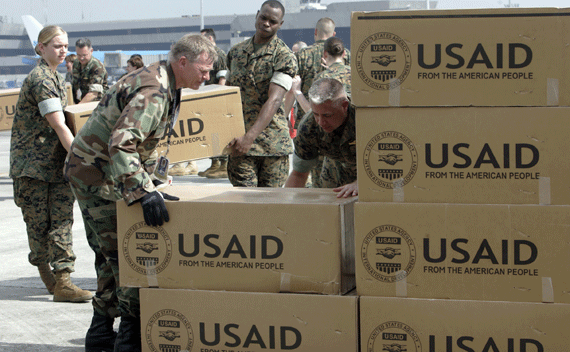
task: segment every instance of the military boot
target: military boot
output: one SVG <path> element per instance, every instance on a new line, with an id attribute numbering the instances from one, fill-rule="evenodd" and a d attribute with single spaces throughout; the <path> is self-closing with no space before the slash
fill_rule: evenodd
<path id="1" fill-rule="evenodd" d="M 55 277 L 48 263 L 43 263 L 38 266 L 39 274 L 40 272 L 40 277 L 47 289 L 50 294 L 53 294 L 56 283 Z"/>
<path id="2" fill-rule="evenodd" d="M 194 175 L 198 174 L 198 170 L 199 172 L 197 165 L 195 161 L 190 161 L 186 167 L 185 170 L 185 174 L 188 175 Z"/>
<path id="3" fill-rule="evenodd" d="M 85 352 L 114 352 L 114 346 L 117 333 L 113 329 L 114 318 L 102 315 L 94 311 L 94 313 L 91 324 L 87 332 L 85 339 Z"/>
<path id="4" fill-rule="evenodd" d="M 228 159 L 223 159 L 225 160 L 222 160 L 218 169 L 207 174 L 206 177 L 210 179 L 215 179 L 228 178 L 227 167 Z"/>
<path id="5" fill-rule="evenodd" d="M 54 291 L 54 302 L 82 302 L 90 300 L 93 296 L 91 292 L 81 289 L 72 283 L 70 279 L 70 273 L 65 270 L 60 270 L 62 271 L 57 271 L 55 277 L 56 283 Z"/>
<path id="6" fill-rule="evenodd" d="M 181 163 L 176 163 L 169 169 L 168 174 L 170 176 L 181 176 L 185 175 L 185 167 L 183 167 Z"/>
<path id="7" fill-rule="evenodd" d="M 117 336 L 115 340 L 114 352 L 126 352 L 141 351 L 141 341 L 140 318 L 138 318 L 127 316 L 121 317 L 121 319 L 119 326 L 119 330 Z"/>
<path id="8" fill-rule="evenodd" d="M 207 174 L 216 170 L 220 167 L 220 160 L 218 159 L 211 159 L 212 161 L 212 163 L 210 167 L 204 171 L 198 172 L 198 176 L 205 177 L 207 176 Z"/>

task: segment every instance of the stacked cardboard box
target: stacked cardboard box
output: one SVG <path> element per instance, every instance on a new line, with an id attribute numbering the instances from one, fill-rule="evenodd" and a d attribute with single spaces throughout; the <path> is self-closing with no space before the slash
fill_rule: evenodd
<path id="1" fill-rule="evenodd" d="M 11 130 L 14 117 L 16 111 L 16 107 L 20 91 L 20 88 L 16 88 L 12 89 L 4 89 L 0 90 L 0 130 Z"/>
<path id="2" fill-rule="evenodd" d="M 143 351 L 174 350 L 216 350 L 253 351 L 268 349 L 306 351 L 330 351 L 340 347 L 342 351 L 358 351 L 357 322 L 357 297 L 344 294 L 354 289 L 354 199 L 337 199 L 331 190 L 313 189 L 245 189 L 241 188 L 172 186 L 166 192 L 181 197 L 180 201 L 166 203 L 172 220 L 162 226 L 150 227 L 145 224 L 140 206 L 128 206 L 122 202 L 117 204 L 120 281 L 122 286 L 141 287 L 141 311 Z"/>
<path id="3" fill-rule="evenodd" d="M 567 257 L 570 219 L 570 190 L 565 181 L 568 170 L 565 154 L 570 98 L 570 71 L 565 69 L 570 47 L 570 11 L 566 9 L 506 9 L 494 10 L 353 13 L 351 26 L 353 101 L 356 106 L 359 200 L 355 207 L 356 249 L 356 285 L 360 300 L 361 345 L 368 351 L 451 351 L 456 349 L 474 351 L 533 351 L 564 350 L 570 339 L 561 327 L 570 319 L 570 262 Z"/>

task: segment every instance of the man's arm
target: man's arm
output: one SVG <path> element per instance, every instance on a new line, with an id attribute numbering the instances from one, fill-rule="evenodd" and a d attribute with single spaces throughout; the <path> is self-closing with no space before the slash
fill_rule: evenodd
<path id="1" fill-rule="evenodd" d="M 300 188 L 305 187 L 310 172 L 301 172 L 294 170 L 292 170 L 285 183 L 284 187 L 287 188 Z"/>
<path id="2" fill-rule="evenodd" d="M 84 96 L 78 104 L 91 102 L 96 100 L 98 97 L 98 93 L 89 91 L 85 96 Z"/>
<path id="3" fill-rule="evenodd" d="M 259 114 L 254 124 L 242 137 L 236 138 L 228 144 L 238 155 L 247 153 L 251 148 L 255 140 L 259 135 L 269 124 L 283 101 L 286 91 L 286 89 L 279 85 L 272 82 L 269 88 L 269 98 L 263 105 Z"/>

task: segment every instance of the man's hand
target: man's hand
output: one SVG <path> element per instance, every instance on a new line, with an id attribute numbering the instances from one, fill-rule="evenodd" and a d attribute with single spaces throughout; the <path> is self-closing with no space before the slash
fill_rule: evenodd
<path id="1" fill-rule="evenodd" d="M 302 80 L 300 76 L 296 75 L 293 79 L 292 81 L 292 85 L 290 90 L 295 91 L 297 91 L 301 89 L 301 86 Z"/>
<path id="2" fill-rule="evenodd" d="M 358 196 L 358 188 L 357 181 L 352 182 L 354 183 L 347 184 L 333 189 L 334 192 L 338 192 L 337 198 L 342 198 L 342 197 L 346 198 L 354 196 Z"/>
<path id="3" fill-rule="evenodd" d="M 246 134 L 241 137 L 235 138 L 228 144 L 228 147 L 232 148 L 232 155 L 243 155 L 247 153 L 251 148 L 253 144 L 253 139 L 249 138 L 247 134 Z"/>
<path id="4" fill-rule="evenodd" d="M 324 57 L 321 57 L 321 61 L 320 63 L 321 65 L 325 70 L 329 68 L 329 67 L 326 60 L 325 61 Z"/>
<path id="5" fill-rule="evenodd" d="M 143 211 L 145 222 L 149 226 L 161 226 L 165 222 L 169 222 L 169 215 L 165 205 L 164 200 L 162 196 L 158 191 L 153 191 L 155 192 L 148 193 L 140 199 Z"/>

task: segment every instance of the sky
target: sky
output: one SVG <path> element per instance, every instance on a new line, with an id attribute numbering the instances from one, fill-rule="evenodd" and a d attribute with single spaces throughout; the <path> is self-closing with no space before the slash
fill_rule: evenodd
<path id="1" fill-rule="evenodd" d="M 204 16 L 241 14 L 254 14 L 263 1 L 241 0 L 173 0 L 164 1 L 148 0 L 127 1 L 123 0 L 99 0 L 95 1 L 67 0 L 0 0 L 0 19 L 7 23 L 22 23 L 21 15 L 32 14 L 41 24 L 57 24 L 125 20 L 171 18 L 186 15 L 191 16 L 200 14 L 201 3 Z M 509 4 L 509 0 L 439 0 L 438 9 L 467 8 L 491 8 L 502 7 Z M 570 0 L 510 0 L 511 5 L 517 4 L 521 7 L 570 7 Z M 320 0 L 324 5 L 336 2 L 350 2 L 356 0 Z"/>

